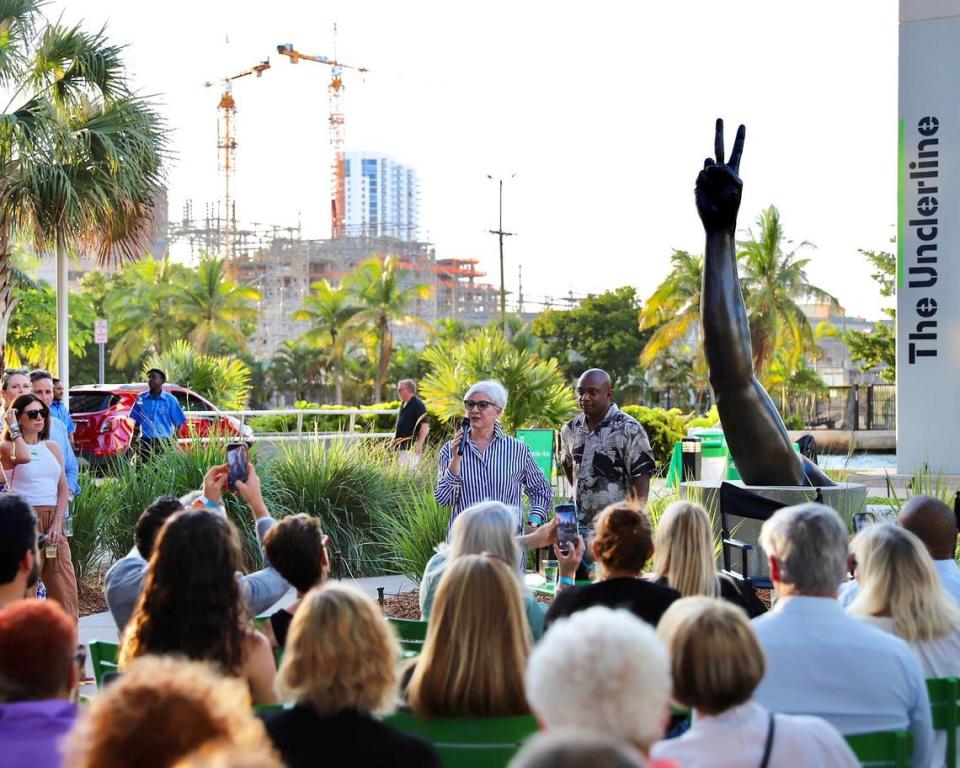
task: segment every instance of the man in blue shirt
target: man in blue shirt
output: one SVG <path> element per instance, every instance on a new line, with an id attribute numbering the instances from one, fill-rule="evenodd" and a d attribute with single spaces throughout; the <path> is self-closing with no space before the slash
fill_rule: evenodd
<path id="1" fill-rule="evenodd" d="M 66 427 L 66 430 L 71 443 L 73 445 L 76 426 L 69 412 L 68 406 L 64 401 L 64 389 L 61 381 L 57 378 L 53 378 L 53 400 L 49 407 L 51 414 L 62 421 Z"/>
<path id="2" fill-rule="evenodd" d="M 30 372 L 31 392 L 48 406 L 54 416 L 50 421 L 50 439 L 56 442 L 64 456 L 64 467 L 68 488 L 68 497 L 70 502 L 81 492 L 78 481 L 79 467 L 77 459 L 69 439 L 67 427 L 53 412 L 52 405 L 54 397 L 54 388 L 52 375 L 47 371 L 39 369 Z"/>
<path id="3" fill-rule="evenodd" d="M 187 421 L 177 398 L 162 389 L 166 379 L 164 371 L 155 368 L 149 370 L 147 378 L 149 390 L 139 395 L 130 413 L 129 417 L 138 425 L 140 433 L 140 454 L 142 459 L 147 460 L 162 443 L 170 441 L 175 438 L 178 428 Z"/>
<path id="4" fill-rule="evenodd" d="M 772 610 L 751 622 L 766 658 L 766 674 L 754 693 L 754 700 L 771 711 L 822 717 L 844 735 L 909 729 L 913 737 L 912 767 L 925 768 L 933 764 L 931 710 L 923 671 L 915 652 L 902 639 L 846 614 L 835 599 L 847 562 L 848 540 L 846 527 L 834 510 L 819 504 L 809 503 L 780 509 L 762 525 L 760 542 L 766 553 L 777 600 Z"/>

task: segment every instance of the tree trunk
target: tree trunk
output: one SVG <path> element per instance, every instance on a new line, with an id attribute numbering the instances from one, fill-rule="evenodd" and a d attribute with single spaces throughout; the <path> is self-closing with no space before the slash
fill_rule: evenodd
<path id="1" fill-rule="evenodd" d="M 56 289 L 57 311 L 57 371 L 68 402 L 70 389 L 69 368 L 69 318 L 68 257 L 66 243 L 61 231 L 57 234 L 56 251 Z"/>
<path id="2" fill-rule="evenodd" d="M 5 231 L 0 230 L 0 374 L 5 370 L 6 358 L 6 345 L 9 322 L 18 300 L 13 296 L 13 270 L 12 255 L 8 246 L 9 240 Z"/>

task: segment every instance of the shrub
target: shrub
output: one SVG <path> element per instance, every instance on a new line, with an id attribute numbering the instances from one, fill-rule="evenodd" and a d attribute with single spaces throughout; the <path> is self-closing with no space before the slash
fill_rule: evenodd
<path id="1" fill-rule="evenodd" d="M 508 343 L 499 328 L 486 328 L 453 347 L 441 345 L 424 350 L 423 359 L 432 367 L 419 386 L 423 397 L 445 422 L 463 417 L 462 397 L 472 384 L 485 379 L 498 379 L 508 391 L 508 404 L 501 418 L 503 429 L 509 434 L 522 427 L 558 427 L 575 412 L 576 404 L 572 389 L 554 359 L 544 360 L 529 351 L 516 349 Z"/>
<path id="2" fill-rule="evenodd" d="M 143 375 L 151 368 L 158 368 L 164 371 L 170 383 L 189 388 L 214 403 L 217 407 L 227 410 L 240 410 L 246 407 L 251 385 L 251 370 L 238 358 L 209 355 L 198 352 L 187 341 L 179 340 L 163 354 L 150 356 L 143 365 Z"/>
<path id="3" fill-rule="evenodd" d="M 650 441 L 659 468 L 668 466 L 675 442 L 683 438 L 686 433 L 688 417 L 679 410 L 675 408 L 668 410 L 637 405 L 623 406 L 623 411 L 637 420 L 644 428 Z"/>

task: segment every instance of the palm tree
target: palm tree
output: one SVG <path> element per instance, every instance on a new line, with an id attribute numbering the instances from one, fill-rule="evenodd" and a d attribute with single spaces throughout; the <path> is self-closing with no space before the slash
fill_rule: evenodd
<path id="1" fill-rule="evenodd" d="M 0 28 L 3 32 L 0 78 L 12 93 L 0 119 L 0 318 L 11 299 L 11 246 L 18 233 L 29 233 L 38 252 L 55 249 L 57 257 L 58 373 L 65 386 L 69 386 L 67 334 L 67 251 L 72 246 L 93 248 L 102 262 L 140 255 L 151 213 L 151 203 L 160 188 L 167 132 L 161 119 L 148 102 L 133 95 L 126 81 L 118 46 L 110 45 L 102 32 L 90 35 L 79 28 L 46 23 L 37 0 L 4 0 L 0 5 Z M 0 363 L 6 339 L 0 338 Z"/>
<path id="2" fill-rule="evenodd" d="M 325 279 L 312 284 L 313 293 L 306 297 L 302 308 L 294 313 L 294 320 L 305 320 L 311 322 L 311 328 L 300 338 L 317 348 L 326 349 L 328 357 L 327 363 L 334 380 L 336 404 L 343 404 L 341 361 L 345 353 L 347 343 L 356 330 L 347 324 L 360 308 L 353 303 L 353 296 L 342 287 L 335 288 Z"/>
<path id="3" fill-rule="evenodd" d="M 184 338 L 188 330 L 183 320 L 173 311 L 158 312 L 156 308 L 173 306 L 177 284 L 184 282 L 185 267 L 148 255 L 142 260 L 125 265 L 116 275 L 102 302 L 105 314 L 110 319 L 114 341 L 110 354 L 110 362 L 117 367 L 125 367 L 137 362 L 147 353 L 165 353 L 176 340 Z"/>
<path id="4" fill-rule="evenodd" d="M 207 353 L 215 340 L 222 339 L 235 346 L 237 351 L 247 350 L 247 335 L 242 327 L 243 322 L 254 322 L 260 315 L 254 303 L 260 300 L 260 294 L 255 288 L 237 283 L 228 276 L 224 259 L 204 257 L 196 270 L 182 273 L 181 279 L 175 287 L 177 294 L 175 313 L 184 319 L 190 329 L 188 337 L 200 353 Z"/>
<path id="5" fill-rule="evenodd" d="M 382 260 L 375 258 L 362 262 L 358 267 L 344 282 L 347 289 L 355 298 L 360 308 L 350 319 L 347 324 L 350 328 L 365 328 L 376 336 L 378 348 L 377 372 L 375 381 L 374 402 L 378 401 L 381 396 L 390 358 L 393 350 L 393 339 L 391 325 L 398 324 L 418 325 L 429 332 L 432 328 L 425 320 L 409 312 L 410 305 L 418 298 L 429 297 L 429 287 L 425 284 L 415 284 L 404 287 L 401 281 L 398 259 L 391 255 Z"/>
<path id="6" fill-rule="evenodd" d="M 772 205 L 761 213 L 757 220 L 758 233 L 748 230 L 749 239 L 739 242 L 738 260 L 741 265 L 741 278 L 748 314 L 753 349 L 754 369 L 758 377 L 762 377 L 773 351 L 785 345 L 791 345 L 802 351 L 811 349 L 814 343 L 813 331 L 808 320 L 796 302 L 808 298 L 837 305 L 837 298 L 809 282 L 805 272 L 809 259 L 797 256 L 799 249 L 813 246 L 805 240 L 792 250 L 784 252 L 784 245 L 790 243 L 785 237 L 778 210 Z"/>
<path id="7" fill-rule="evenodd" d="M 312 346 L 298 341 L 287 340 L 282 343 L 271 359 L 270 378 L 276 388 L 283 392 L 293 392 L 296 401 L 307 401 L 312 390 L 319 388 L 323 383 L 326 359 Z"/>
<path id="8" fill-rule="evenodd" d="M 643 367 L 651 365 L 662 353 L 687 339 L 691 332 L 695 333 L 697 354 L 702 355 L 700 312 L 700 302 L 703 268 L 703 256 L 691 254 L 682 250 L 675 250 L 671 256 L 672 269 L 641 308 L 640 317 L 640 331 L 653 329 L 653 333 L 641 353 L 640 362 Z"/>

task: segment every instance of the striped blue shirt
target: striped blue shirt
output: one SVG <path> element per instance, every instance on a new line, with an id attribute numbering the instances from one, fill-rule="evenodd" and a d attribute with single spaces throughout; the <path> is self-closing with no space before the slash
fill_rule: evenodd
<path id="1" fill-rule="evenodd" d="M 483 501 L 493 500 L 501 502 L 517 510 L 517 532 L 522 531 L 521 504 L 521 492 L 525 492 L 531 503 L 532 510 L 540 511 L 546 516 L 552 501 L 552 490 L 526 445 L 505 434 L 497 422 L 494 427 L 494 437 L 482 453 L 468 436 L 459 470 L 459 476 L 455 476 L 448 468 L 455 447 L 452 441 L 445 444 L 440 451 L 435 499 L 441 506 L 451 507 L 450 523 L 466 508 Z"/>

